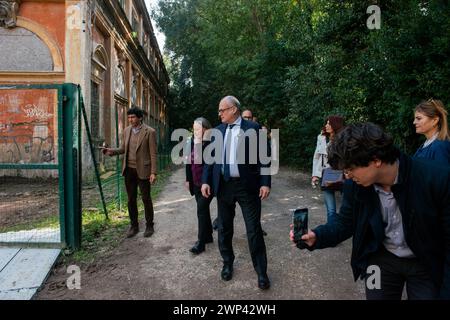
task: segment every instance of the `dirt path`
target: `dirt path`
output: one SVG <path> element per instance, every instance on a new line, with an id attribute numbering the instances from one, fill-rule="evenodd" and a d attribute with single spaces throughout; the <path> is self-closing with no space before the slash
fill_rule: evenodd
<path id="1" fill-rule="evenodd" d="M 326 213 L 320 191 L 310 188 L 309 175 L 283 168 L 273 179 L 273 187 L 269 200 L 263 201 L 262 228 L 269 234 L 265 237 L 268 259 L 268 272 L 272 285 L 270 290 L 262 291 L 257 288 L 257 278 L 253 269 L 249 253 L 242 214 L 238 205 L 235 222 L 235 233 L 233 243 L 236 256 L 233 279 L 227 283 L 220 279 L 222 263 L 217 246 L 217 232 L 214 233 L 214 243 L 207 245 L 206 251 L 198 256 L 193 256 L 188 250 L 196 240 L 197 222 L 195 211 L 195 201 L 183 187 L 184 175 L 183 169 L 177 169 L 155 203 L 155 234 L 150 238 L 143 238 L 142 232 L 132 239 L 125 239 L 115 251 L 94 265 L 81 269 L 81 290 L 68 290 L 65 284 L 67 277 L 66 270 L 67 266 L 60 266 L 48 280 L 45 286 L 36 298 L 43 299 L 240 299 L 364 299 L 364 291 L 362 281 L 353 282 L 349 261 L 351 245 L 349 240 L 335 248 L 312 252 L 297 249 L 291 246 L 288 236 L 291 217 L 288 209 L 307 206 L 310 210 L 310 226 L 315 226 L 325 222 Z M 212 201 L 212 217 L 216 217 L 216 200 Z"/>

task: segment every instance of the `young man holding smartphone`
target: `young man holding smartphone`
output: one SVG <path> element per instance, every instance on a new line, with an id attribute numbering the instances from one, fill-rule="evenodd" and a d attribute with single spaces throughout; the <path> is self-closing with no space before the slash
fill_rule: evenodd
<path id="1" fill-rule="evenodd" d="M 394 146 L 392 138 L 383 132 L 381 128 L 371 123 L 352 125 L 343 130 L 328 148 L 329 163 L 333 168 L 343 170 L 348 179 L 344 186 L 342 205 L 338 214 L 326 224 L 309 231 L 300 241 L 296 242 L 298 247 L 311 250 L 333 247 L 353 236 L 353 245 L 351 263 L 355 280 L 359 277 L 368 279 L 368 266 L 378 266 L 381 273 L 381 288 L 366 287 L 366 296 L 368 300 L 389 299 L 401 299 L 405 282 L 408 299 L 450 299 L 450 168 L 432 162 L 415 159 L 403 154 Z M 291 230 L 291 240 L 295 239 Z"/>

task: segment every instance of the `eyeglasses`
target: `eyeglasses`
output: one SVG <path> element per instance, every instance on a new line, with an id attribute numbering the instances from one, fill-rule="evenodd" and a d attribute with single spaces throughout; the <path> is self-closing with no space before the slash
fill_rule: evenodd
<path id="1" fill-rule="evenodd" d="M 221 114 L 225 111 L 233 107 L 233 106 L 230 107 L 222 109 L 218 109 L 218 114 Z"/>
<path id="2" fill-rule="evenodd" d="M 252 120 L 252 117 L 248 116 L 245 116 L 241 118 L 244 118 L 242 119 L 248 120 Z"/>

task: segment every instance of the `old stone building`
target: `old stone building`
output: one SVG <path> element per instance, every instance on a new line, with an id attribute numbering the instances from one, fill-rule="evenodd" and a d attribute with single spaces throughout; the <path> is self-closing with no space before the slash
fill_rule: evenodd
<path id="1" fill-rule="evenodd" d="M 158 130 L 158 139 L 162 141 L 167 138 L 167 94 L 169 79 L 144 1 L 139 0 L 0 0 L 0 87 L 15 84 L 48 84 L 73 83 L 81 85 L 94 143 L 97 145 L 104 142 L 115 146 L 117 134 L 127 125 L 126 110 L 133 105 L 143 108 L 146 112 L 145 122 Z M 28 113 L 34 115 L 50 114 L 43 98 L 31 95 L 22 98 L 20 92 L 0 93 L 0 134 L 6 139 L 0 139 L 0 144 L 4 144 L 14 135 L 12 119 L 4 110 L 11 107 L 11 102 L 24 103 L 35 108 Z"/>

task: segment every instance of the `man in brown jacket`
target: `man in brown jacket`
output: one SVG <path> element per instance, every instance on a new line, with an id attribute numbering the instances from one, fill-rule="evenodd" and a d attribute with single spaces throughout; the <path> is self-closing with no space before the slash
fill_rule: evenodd
<path id="1" fill-rule="evenodd" d="M 157 153 L 156 132 L 154 129 L 142 123 L 144 113 L 141 109 L 133 107 L 127 113 L 130 126 L 124 129 L 120 148 L 102 148 L 103 153 L 110 156 L 124 154 L 122 169 L 122 174 L 125 178 L 125 182 L 128 198 L 128 209 L 131 225 L 127 235 L 128 238 L 132 237 L 139 232 L 138 212 L 137 203 L 137 191 L 138 185 L 141 192 L 144 206 L 146 225 L 146 229 L 144 233 L 144 237 L 150 237 L 154 232 L 154 214 L 152 201 L 150 191 L 150 185 L 154 183 L 156 179 L 157 163 L 156 157 Z"/>

